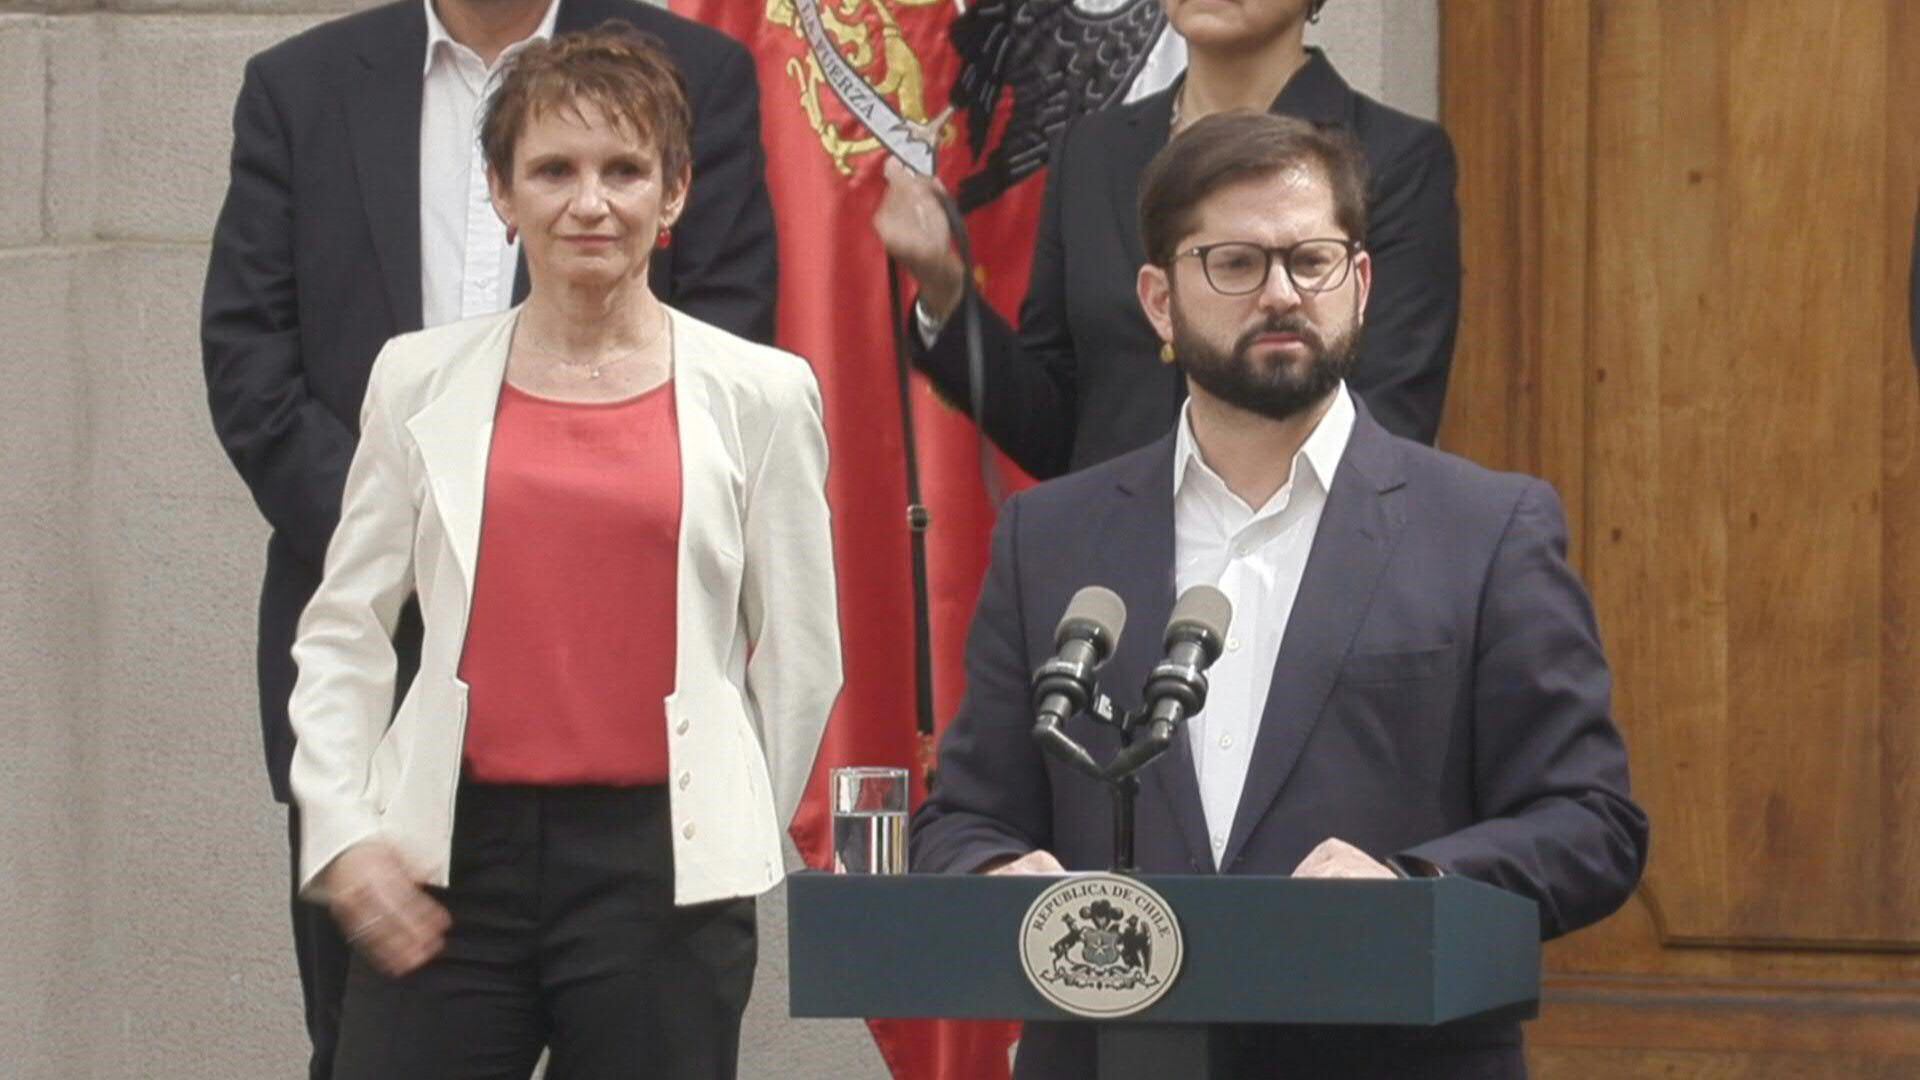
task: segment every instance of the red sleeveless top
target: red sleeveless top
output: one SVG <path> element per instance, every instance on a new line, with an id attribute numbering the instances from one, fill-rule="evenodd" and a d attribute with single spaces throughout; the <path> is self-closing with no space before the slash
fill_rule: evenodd
<path id="1" fill-rule="evenodd" d="M 563 402 L 539 398 L 506 384 L 500 396 L 488 465 L 473 603 L 459 676 L 470 686 L 464 760 L 466 778 L 490 783 L 632 786 L 664 782 L 669 772 L 663 699 L 675 688 L 677 554 L 681 506 L 679 442 L 671 381 L 636 397 L 609 403 Z"/>

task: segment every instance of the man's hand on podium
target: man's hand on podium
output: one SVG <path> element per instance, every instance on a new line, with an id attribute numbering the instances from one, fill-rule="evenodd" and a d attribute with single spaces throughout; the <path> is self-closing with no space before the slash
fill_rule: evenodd
<path id="1" fill-rule="evenodd" d="M 990 861 L 982 866 L 977 872 L 995 875 L 1024 874 L 1063 874 L 1067 872 L 1054 855 L 1041 848 L 1016 857 L 1007 857 Z"/>
<path id="2" fill-rule="evenodd" d="M 1393 870 L 1351 844 L 1337 838 L 1328 838 L 1311 851 L 1294 870 L 1292 876 L 1300 878 L 1397 878 Z"/>

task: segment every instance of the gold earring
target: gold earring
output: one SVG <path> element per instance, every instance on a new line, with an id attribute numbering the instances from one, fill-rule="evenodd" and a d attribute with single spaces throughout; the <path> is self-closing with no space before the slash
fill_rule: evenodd
<path id="1" fill-rule="evenodd" d="M 1171 342 L 1163 342 L 1159 352 L 1159 359 L 1161 363 L 1170 365 L 1175 362 L 1175 354 L 1174 347 Z"/>

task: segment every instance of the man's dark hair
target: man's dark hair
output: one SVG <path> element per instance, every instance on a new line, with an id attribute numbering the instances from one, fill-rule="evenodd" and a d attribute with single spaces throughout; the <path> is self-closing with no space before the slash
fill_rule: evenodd
<path id="1" fill-rule="evenodd" d="M 1174 258 L 1179 241 L 1195 229 L 1199 203 L 1226 186 L 1305 166 L 1327 181 L 1332 191 L 1336 221 L 1349 239 L 1365 242 L 1367 165 L 1358 143 L 1343 129 L 1253 110 L 1233 110 L 1208 116 L 1191 125 L 1158 152 L 1143 173 L 1138 210 L 1142 235 L 1149 263 L 1166 267 Z"/>

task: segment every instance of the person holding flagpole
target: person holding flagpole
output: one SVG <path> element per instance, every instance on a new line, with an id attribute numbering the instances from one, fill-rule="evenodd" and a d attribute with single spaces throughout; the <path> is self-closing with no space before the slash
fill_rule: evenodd
<path id="1" fill-rule="evenodd" d="M 890 161 L 887 192 L 872 220 L 880 240 L 918 285 L 912 359 L 947 399 L 970 411 L 976 388 L 981 396 L 981 430 L 1029 474 L 1042 480 L 1104 461 L 1150 443 L 1170 427 L 1185 397 L 1184 382 L 1134 300 L 1134 271 L 1145 259 L 1135 211 L 1141 173 L 1168 139 L 1207 115 L 1248 107 L 1344 128 L 1361 143 L 1368 169 L 1369 252 L 1376 274 L 1366 313 L 1367 333 L 1350 384 L 1389 432 L 1432 444 L 1440 425 L 1461 296 L 1454 151 L 1441 127 L 1393 110 L 1349 88 L 1322 51 L 1304 46 L 1304 30 L 1326 0 L 1160 0 L 1171 27 L 1186 39 L 1189 57 L 1187 73 L 1162 92 L 1073 120 L 1054 144 L 1027 292 L 1016 330 L 983 302 L 984 387 L 971 387 L 967 334 L 958 312 L 971 284 L 952 245 L 937 183 Z"/>

